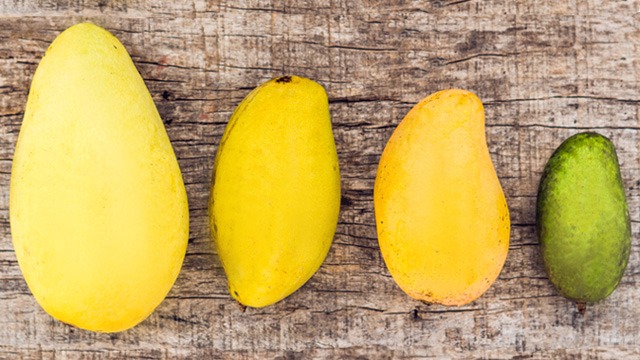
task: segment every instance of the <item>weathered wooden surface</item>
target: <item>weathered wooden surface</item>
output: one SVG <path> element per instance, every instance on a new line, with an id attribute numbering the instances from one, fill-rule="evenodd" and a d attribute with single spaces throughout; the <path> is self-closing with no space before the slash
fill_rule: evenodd
<path id="1" fill-rule="evenodd" d="M 124 356 L 157 358 L 236 357 L 334 358 L 338 357 L 585 358 L 640 358 L 640 115 L 640 4 L 633 1 L 393 1 L 253 1 L 231 2 L 219 1 L 66 1 L 4 0 L 0 4 L 0 358 L 120 358 Z M 129 331 L 117 334 L 95 334 L 71 328 L 47 316 L 31 296 L 18 267 L 12 247 L 8 219 L 8 190 L 12 156 L 32 75 L 49 42 L 64 28 L 87 19 L 112 31 L 127 47 L 154 97 L 178 156 L 187 187 L 191 211 L 191 238 L 182 272 L 170 295 L 147 321 Z M 206 210 L 213 157 L 226 122 L 235 106 L 257 84 L 281 74 L 298 74 L 318 80 L 328 90 L 343 179 L 343 205 L 335 242 L 322 268 L 302 290 L 275 306 L 242 312 L 227 294 L 225 276 L 209 242 Z M 372 190 L 379 154 L 394 128 L 414 103 L 435 90 L 457 86 L 476 92 L 486 104 L 488 144 L 511 208 L 512 230 L 510 253 L 500 278 L 480 300 L 460 308 L 429 306 L 407 298 L 392 281 L 379 253 L 374 224 Z M 608 300 L 589 309 L 584 316 L 553 290 L 543 270 L 533 224 L 536 189 L 541 170 L 554 148 L 572 133 L 593 128 L 612 139 L 617 146 L 633 222 L 633 247 L 629 266 L 619 288 Z"/>

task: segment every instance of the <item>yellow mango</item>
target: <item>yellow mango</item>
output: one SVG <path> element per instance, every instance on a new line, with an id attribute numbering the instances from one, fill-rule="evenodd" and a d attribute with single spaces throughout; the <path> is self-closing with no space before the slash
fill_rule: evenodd
<path id="1" fill-rule="evenodd" d="M 69 27 L 55 39 L 42 59 L 34 75 L 14 156 L 10 189 L 10 217 L 12 237 L 16 255 L 28 286 L 45 311 L 59 320 L 80 328 L 104 332 L 123 331 L 141 322 L 161 303 L 177 278 L 187 247 L 189 218 L 186 193 L 179 167 L 164 126 L 150 94 L 123 45 L 106 30 L 88 22 Z"/>
<path id="2" fill-rule="evenodd" d="M 254 89 L 239 105 L 231 117 L 224 133 L 215 159 L 209 210 L 210 222 L 214 244 L 227 276 L 231 296 L 245 306 L 263 307 L 281 300 L 301 287 L 319 268 L 329 249 L 336 229 L 340 204 L 340 179 L 337 154 L 333 136 L 326 92 L 317 82 L 295 76 L 284 76 L 269 81 Z"/>
<path id="3" fill-rule="evenodd" d="M 456 89 L 437 92 L 420 101 L 406 116 L 393 133 L 384 150 L 379 164 L 374 190 L 375 214 L 379 243 L 384 260 L 393 278 L 403 291 L 413 298 L 427 302 L 448 305 L 462 305 L 473 301 L 482 295 L 496 279 L 502 268 L 508 252 L 510 228 L 508 207 L 487 148 L 484 125 L 484 110 L 480 99 L 470 92 Z"/>

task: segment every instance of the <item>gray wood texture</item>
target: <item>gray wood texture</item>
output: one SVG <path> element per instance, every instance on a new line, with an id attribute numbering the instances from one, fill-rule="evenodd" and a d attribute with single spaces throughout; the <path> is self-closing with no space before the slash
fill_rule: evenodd
<path id="1" fill-rule="evenodd" d="M 335 0 L 313 1 L 150 1 L 132 0 L 96 1 L 0 0 L 0 358 L 50 359 L 147 358 L 506 358 L 640 359 L 640 110 L 640 4 L 632 0 L 508 1 L 397 1 Z M 80 21 L 91 21 L 112 31 L 128 49 L 155 100 L 177 154 L 190 200 L 191 234 L 183 269 L 172 291 L 151 317 L 133 329 L 119 334 L 98 334 L 75 329 L 52 319 L 38 305 L 26 286 L 16 261 L 9 228 L 8 201 L 11 161 L 32 76 L 44 51 L 59 32 Z M 284 74 L 296 74 L 318 80 L 328 91 L 342 174 L 343 198 L 339 224 L 331 251 L 318 273 L 301 290 L 272 307 L 242 311 L 227 293 L 223 271 L 210 243 L 206 212 L 213 158 L 230 113 L 248 92 L 263 81 Z M 500 277 L 480 300 L 457 309 L 411 301 L 393 282 L 379 253 L 374 222 L 372 192 L 378 159 L 391 132 L 415 102 L 435 91 L 453 86 L 477 92 L 486 107 L 488 145 L 511 210 L 512 230 L 509 256 Z M 632 218 L 633 244 L 629 265 L 620 286 L 611 297 L 580 315 L 574 304 L 560 297 L 548 281 L 541 262 L 534 226 L 535 198 L 541 170 L 554 149 L 568 136 L 583 130 L 595 130 L 611 138 L 617 147 Z"/>

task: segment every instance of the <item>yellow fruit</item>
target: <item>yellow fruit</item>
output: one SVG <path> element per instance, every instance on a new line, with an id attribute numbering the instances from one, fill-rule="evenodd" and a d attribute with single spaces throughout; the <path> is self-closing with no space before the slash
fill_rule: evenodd
<path id="1" fill-rule="evenodd" d="M 294 76 L 284 76 L 267 82 L 252 91 L 235 110 L 227 126 L 216 156 L 209 210 L 213 240 L 228 279 L 230 293 L 241 304 L 253 307 L 263 307 L 281 300 L 301 287 L 319 268 L 329 250 L 337 224 L 340 202 L 340 180 L 337 154 L 331 127 L 327 95 L 320 85 L 308 79 Z"/>
<path id="2" fill-rule="evenodd" d="M 383 257 L 395 282 L 410 296 L 419 300 L 447 305 L 464 305 L 480 297 L 497 278 L 505 261 L 508 249 L 510 226 L 508 208 L 486 145 L 482 102 L 472 93 L 461 90 L 444 90 L 431 95 L 421 101 L 411 110 L 393 133 L 381 157 L 374 189 L 374 200 L 379 242 Z"/>
<path id="3" fill-rule="evenodd" d="M 88 23 L 73 26 L 60 34 L 50 46 L 35 72 L 14 156 L 10 193 L 10 216 L 13 241 L 19 264 L 29 287 L 44 310 L 61 321 L 88 330 L 108 332 L 122 331 L 141 322 L 160 304 L 172 286 L 180 270 L 188 239 L 188 208 L 186 194 L 179 167 L 168 137 L 150 94 L 123 45 L 106 30 Z"/>

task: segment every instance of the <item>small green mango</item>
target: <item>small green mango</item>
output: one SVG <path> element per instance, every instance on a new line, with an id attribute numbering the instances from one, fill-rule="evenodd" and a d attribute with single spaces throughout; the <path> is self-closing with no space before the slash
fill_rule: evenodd
<path id="1" fill-rule="evenodd" d="M 546 270 L 552 283 L 563 296 L 581 303 L 592 303 L 605 299 L 616 289 L 626 268 L 630 252 L 631 236 L 629 213 L 615 148 L 609 139 L 597 133 L 587 132 L 575 135 L 565 140 L 553 154 L 545 167 L 538 191 L 537 206 L 537 229 Z"/>

